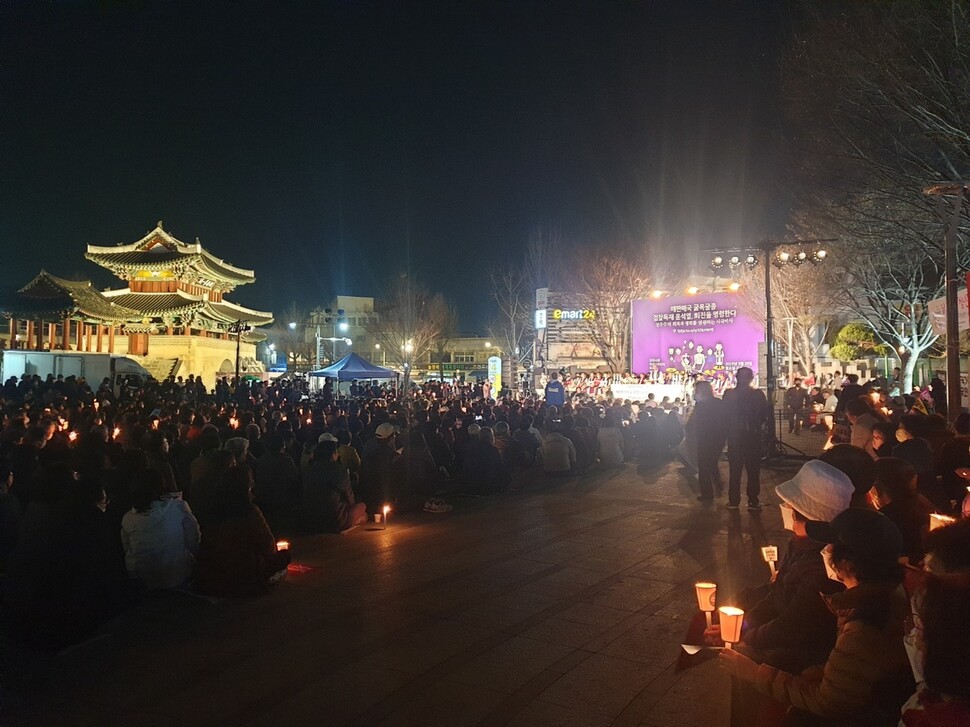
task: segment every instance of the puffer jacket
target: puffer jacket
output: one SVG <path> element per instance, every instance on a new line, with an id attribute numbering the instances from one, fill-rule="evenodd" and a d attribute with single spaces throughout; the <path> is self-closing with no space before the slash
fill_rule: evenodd
<path id="1" fill-rule="evenodd" d="M 796 537 L 791 540 L 776 579 L 759 593 L 753 591 L 752 596 L 760 597 L 759 601 L 745 603 L 745 628 L 742 638 L 743 644 L 758 653 L 758 660 L 789 671 L 800 671 L 810 666 L 824 663 L 835 642 L 836 634 L 836 618 L 820 594 L 832 594 L 843 590 L 842 585 L 828 578 L 820 551 L 825 545 L 805 537 Z"/>
<path id="2" fill-rule="evenodd" d="M 122 519 L 121 538 L 125 553 L 125 565 L 130 576 L 140 579 L 148 590 L 173 588 L 183 584 L 192 576 L 195 564 L 194 554 L 198 551 L 200 540 L 199 526 L 187 503 L 176 497 L 153 501 L 146 513 L 131 509 Z"/>
<path id="3" fill-rule="evenodd" d="M 754 684 L 759 691 L 782 703 L 823 718 L 818 724 L 832 725 L 870 725 L 897 724 L 901 705 L 915 688 L 903 643 L 904 621 L 908 612 L 908 602 L 902 586 L 892 583 L 865 583 L 843 592 L 824 597 L 839 623 L 835 646 L 823 668 L 813 667 L 796 676 L 765 664 L 759 666 Z"/>

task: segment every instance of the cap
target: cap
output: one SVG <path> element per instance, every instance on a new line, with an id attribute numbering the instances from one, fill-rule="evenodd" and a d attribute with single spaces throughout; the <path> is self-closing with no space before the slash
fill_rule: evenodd
<path id="1" fill-rule="evenodd" d="M 334 435 L 327 432 L 323 432 L 318 438 L 318 443 L 325 442 L 338 442 L 337 438 Z"/>
<path id="2" fill-rule="evenodd" d="M 825 462 L 818 460 L 813 460 L 805 463 L 792 479 L 777 486 L 774 491 L 782 500 L 811 521 L 831 522 L 834 518 L 849 507 L 854 490 L 851 480 L 845 473 Z"/>
<path id="3" fill-rule="evenodd" d="M 902 535 L 895 524 L 886 516 L 876 511 L 862 508 L 850 508 L 841 513 L 829 523 L 821 522 L 806 522 L 807 535 L 816 541 L 830 543 L 841 543 L 849 548 L 863 560 L 876 562 L 895 561 L 902 555 L 903 545 Z"/>
<path id="4" fill-rule="evenodd" d="M 389 437 L 394 434 L 395 430 L 394 426 L 388 422 L 384 422 L 379 425 L 376 430 L 375 433 L 378 438 L 385 439 Z"/>

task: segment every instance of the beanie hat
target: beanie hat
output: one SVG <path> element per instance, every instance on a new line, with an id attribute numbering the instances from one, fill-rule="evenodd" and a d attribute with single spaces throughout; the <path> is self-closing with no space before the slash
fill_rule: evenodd
<path id="1" fill-rule="evenodd" d="M 793 478 L 777 486 L 774 491 L 782 500 L 811 521 L 829 522 L 849 507 L 854 490 L 852 483 L 846 474 L 831 465 L 819 460 L 813 460 L 804 464 Z"/>

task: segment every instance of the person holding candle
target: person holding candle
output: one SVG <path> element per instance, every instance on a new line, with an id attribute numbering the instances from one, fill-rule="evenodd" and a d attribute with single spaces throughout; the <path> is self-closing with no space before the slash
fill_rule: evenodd
<path id="1" fill-rule="evenodd" d="M 776 487 L 775 492 L 783 502 L 781 506 L 789 511 L 793 536 L 775 577 L 767 584 L 741 593 L 736 601 L 746 612 L 744 630 L 738 649 L 757 661 L 795 672 L 825 660 L 835 642 L 836 620 L 819 595 L 843 591 L 842 585 L 828 578 L 820 550 L 826 545 L 809 537 L 805 528 L 809 521 L 829 522 L 849 507 L 853 491 L 852 483 L 844 473 L 821 461 L 815 460 L 806 463 L 792 479 Z M 704 634 L 710 643 L 720 644 L 720 629 L 716 624 Z"/>
<path id="2" fill-rule="evenodd" d="M 197 559 L 195 585 L 200 593 L 218 597 L 237 597 L 257 595 L 266 591 L 270 585 L 283 577 L 290 559 L 289 550 L 278 551 L 275 538 L 262 514 L 252 501 L 252 475 L 247 467 L 233 466 L 226 471 L 218 485 L 213 509 L 209 518 L 201 523 L 201 542 Z"/>
<path id="3" fill-rule="evenodd" d="M 741 682 L 749 683 L 758 691 L 793 709 L 789 719 L 799 719 L 798 724 L 836 725 L 843 724 L 887 725 L 896 723 L 902 703 L 912 691 L 912 677 L 903 643 L 904 623 L 909 608 L 902 586 L 902 537 L 894 524 L 881 513 L 851 507 L 828 523 L 808 522 L 805 531 L 813 540 L 831 543 L 824 551 L 829 576 L 845 585 L 845 591 L 823 598 L 837 619 L 838 627 L 835 646 L 824 663 L 796 673 L 759 663 L 736 651 L 722 651 L 719 656 L 722 666 Z"/>

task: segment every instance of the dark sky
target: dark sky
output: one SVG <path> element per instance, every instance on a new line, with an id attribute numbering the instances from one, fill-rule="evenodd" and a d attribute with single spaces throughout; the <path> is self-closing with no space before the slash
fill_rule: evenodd
<path id="1" fill-rule="evenodd" d="M 779 60 L 788 27 L 782 4 L 766 0 L 423 2 L 193 2 L 8 3 L 0 9 L 0 241 L 4 254 L 0 285 L 22 286 L 41 266 L 61 275 L 83 274 L 106 286 L 113 278 L 82 258 L 85 245 L 135 241 L 163 218 L 166 229 L 187 242 L 198 236 L 213 253 L 237 265 L 255 269 L 258 282 L 234 293 L 234 301 L 280 312 L 293 300 L 311 306 L 337 293 L 374 296 L 391 273 L 406 268 L 459 305 L 464 329 L 473 329 L 489 316 L 487 267 L 518 256 L 535 227 L 559 231 L 565 255 L 577 257 L 592 245 L 659 244 L 672 261 L 684 260 L 684 251 L 783 233 L 787 211 L 780 148 Z"/>

